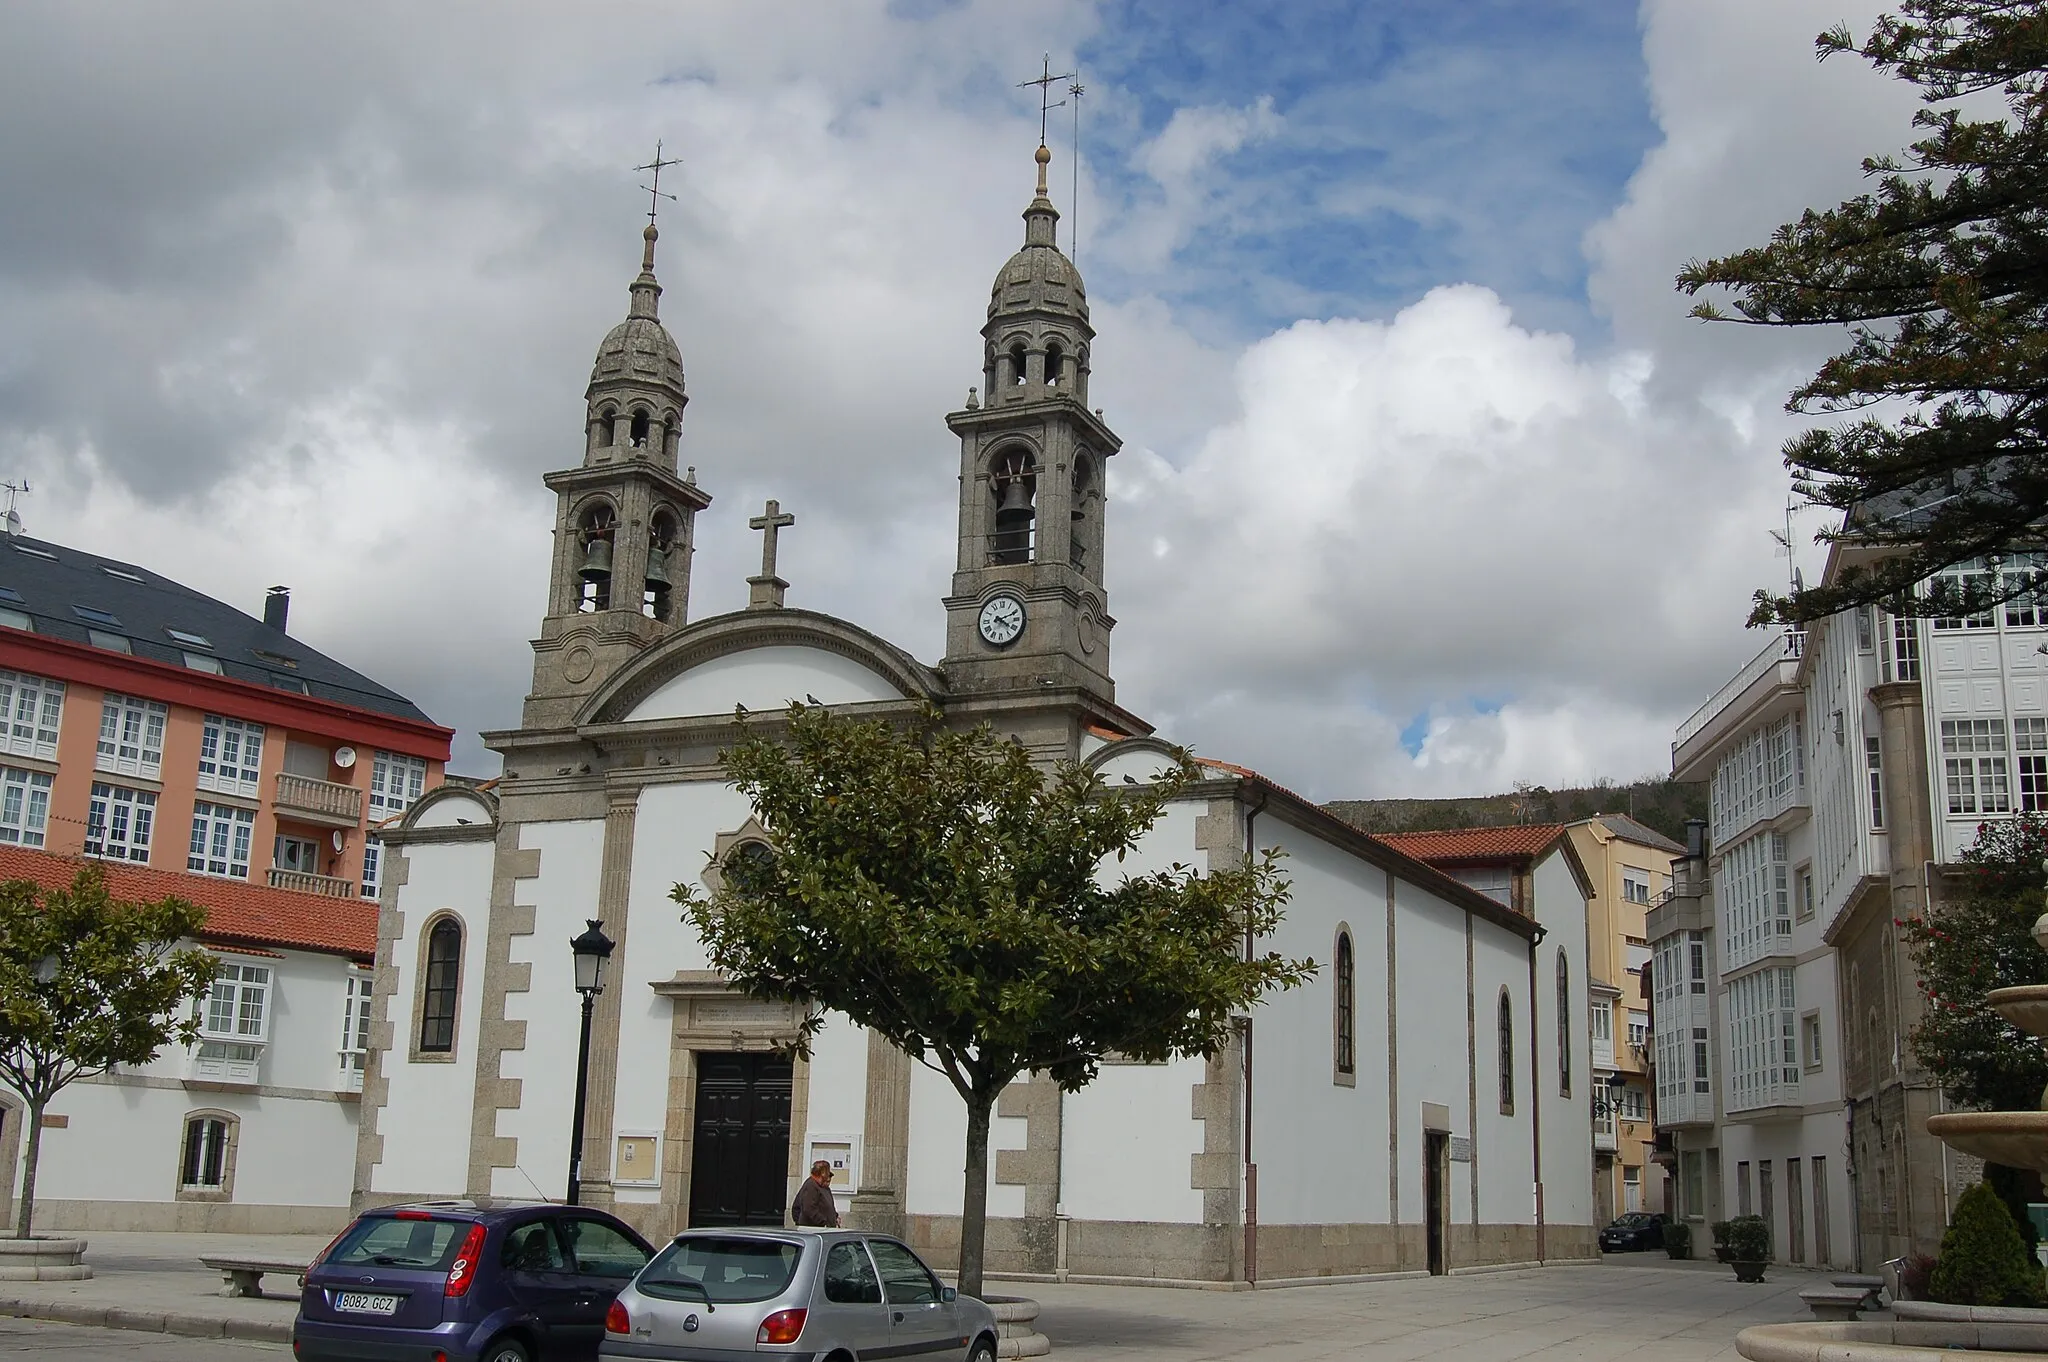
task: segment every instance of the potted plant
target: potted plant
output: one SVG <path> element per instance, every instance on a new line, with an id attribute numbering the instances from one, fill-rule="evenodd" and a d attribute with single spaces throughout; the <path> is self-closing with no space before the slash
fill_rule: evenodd
<path id="1" fill-rule="evenodd" d="M 1717 1258 L 1732 1265 L 1737 1281 L 1762 1283 L 1770 1255 L 1770 1236 L 1768 1224 L 1760 1216 L 1748 1215 L 1717 1223 L 1714 1227 Z"/>
<path id="2" fill-rule="evenodd" d="M 1684 1221 L 1674 1220 L 1666 1223 L 1663 1227 L 1663 1246 L 1672 1260 L 1682 1260 L 1690 1258 L 1691 1240 L 1691 1226 Z"/>

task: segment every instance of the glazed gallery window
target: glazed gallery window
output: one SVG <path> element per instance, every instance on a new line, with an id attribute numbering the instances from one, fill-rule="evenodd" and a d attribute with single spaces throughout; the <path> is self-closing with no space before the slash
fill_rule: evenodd
<path id="1" fill-rule="evenodd" d="M 205 716 L 198 767 L 197 787 L 201 789 L 253 798 L 258 797 L 264 726 L 210 714 Z"/>
<path id="2" fill-rule="evenodd" d="M 1511 998 L 1504 987 L 1499 996 L 1497 1011 L 1497 1035 L 1498 1097 L 1500 1114 L 1513 1115 L 1515 1094 L 1513 1027 Z"/>
<path id="3" fill-rule="evenodd" d="M 268 1005 L 271 982 L 269 967 L 222 960 L 201 1014 L 200 1043 L 194 1058 L 192 1074 L 196 1078 L 226 1082 L 255 1083 L 267 1030 Z"/>
<path id="4" fill-rule="evenodd" d="M 371 808 L 385 815 L 403 813 L 423 795 L 426 766 L 424 759 L 379 750 L 374 754 L 369 802 Z"/>
<path id="5" fill-rule="evenodd" d="M 1870 808 L 1870 825 L 1873 830 L 1881 830 L 1885 827 L 1882 782 L 1882 751 L 1880 735 L 1874 732 L 1865 734 L 1865 749 Z"/>
<path id="6" fill-rule="evenodd" d="M 100 733 L 97 746 L 96 765 L 100 770 L 155 779 L 161 774 L 163 744 L 168 714 L 168 705 L 135 697 L 109 693 L 103 698 Z"/>
<path id="7" fill-rule="evenodd" d="M 1942 720 L 1940 730 L 1948 814 L 1987 814 L 2011 812 L 2004 719 Z"/>
<path id="8" fill-rule="evenodd" d="M 248 878 L 255 813 L 251 810 L 196 801 L 188 857 L 188 871 L 218 876 Z"/>
<path id="9" fill-rule="evenodd" d="M 229 1166 L 229 1150 L 233 1131 L 229 1122 L 222 1117 L 202 1115 L 189 1118 L 185 1124 L 180 1179 L 181 1189 L 197 1191 L 219 1191 L 225 1188 Z"/>
<path id="10" fill-rule="evenodd" d="M 419 1048 L 423 1052 L 448 1053 L 453 1051 L 457 1003 L 459 995 L 462 929 L 454 919 L 444 917 L 435 923 L 429 935 L 422 996 Z"/>
<path id="11" fill-rule="evenodd" d="M 2048 718 L 2034 717 L 2014 717 L 2013 722 L 2013 743 L 2016 753 L 2020 792 L 2021 807 L 2030 811 L 2048 810 Z"/>
<path id="12" fill-rule="evenodd" d="M 371 974 L 358 970 L 350 973 L 346 982 L 345 1006 L 341 1032 L 340 1063 L 344 1090 L 361 1091 L 366 1056 L 369 1048 L 369 1033 L 371 1017 Z"/>
<path id="13" fill-rule="evenodd" d="M 0 767 L 0 842 L 37 847 L 45 844 L 53 776 L 46 772 Z"/>
<path id="14" fill-rule="evenodd" d="M 15 755 L 55 761 L 65 687 L 63 682 L 11 671 L 0 671 L 0 719 L 5 725 L 5 751 Z"/>
<path id="15" fill-rule="evenodd" d="M 96 782 L 91 787 L 84 851 L 86 855 L 118 860 L 148 862 L 157 800 L 156 793 Z"/>
<path id="16" fill-rule="evenodd" d="M 1348 933 L 1339 933 L 1336 944 L 1334 980 L 1335 994 L 1335 1070 L 1340 1075 L 1350 1075 L 1355 1073 L 1355 963 L 1351 938 Z"/>
<path id="17" fill-rule="evenodd" d="M 379 897 L 381 884 L 381 842 L 376 836 L 370 836 L 365 839 L 362 864 L 361 897 L 372 899 Z"/>

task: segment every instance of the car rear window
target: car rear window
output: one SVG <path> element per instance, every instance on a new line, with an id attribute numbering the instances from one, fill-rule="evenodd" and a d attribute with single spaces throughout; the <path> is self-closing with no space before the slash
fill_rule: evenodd
<path id="1" fill-rule="evenodd" d="M 713 1304 L 759 1302 L 781 1295 L 791 1283 L 804 1247 L 799 1243 L 766 1239 L 714 1236 L 693 1236 L 673 1242 L 650 1262 L 636 1282 L 638 1289 L 651 1295 L 682 1300 L 707 1300 Z"/>
<path id="2" fill-rule="evenodd" d="M 381 1216 L 367 1216 L 355 1222 L 324 1261 L 327 1266 L 375 1266 L 436 1270 L 446 1269 L 472 1222 L 442 1219 Z"/>

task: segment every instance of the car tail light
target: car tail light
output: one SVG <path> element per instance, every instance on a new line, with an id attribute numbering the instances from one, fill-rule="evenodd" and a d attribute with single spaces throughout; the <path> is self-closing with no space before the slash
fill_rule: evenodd
<path id="1" fill-rule="evenodd" d="M 606 1333 L 623 1335 L 632 1332 L 629 1313 L 623 1304 L 615 1298 L 608 1307 L 605 1322 Z"/>
<path id="2" fill-rule="evenodd" d="M 445 1296 L 458 1298 L 465 1296 L 475 1280 L 477 1262 L 481 1252 L 486 1232 L 485 1226 L 481 1222 L 472 1224 L 449 1270 L 444 1291 Z"/>
<path id="3" fill-rule="evenodd" d="M 798 1308 L 778 1311 L 766 1317 L 760 1327 L 757 1336 L 757 1343 L 776 1344 L 786 1344 L 795 1342 L 802 1332 L 807 1315 L 807 1309 Z"/>

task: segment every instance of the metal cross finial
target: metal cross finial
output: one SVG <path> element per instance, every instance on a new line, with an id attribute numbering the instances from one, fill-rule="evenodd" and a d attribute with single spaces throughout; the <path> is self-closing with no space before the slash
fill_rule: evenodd
<path id="1" fill-rule="evenodd" d="M 1077 74 L 1072 72 L 1055 75 L 1050 72 L 1049 52 L 1044 57 L 1041 77 L 1019 83 L 1018 88 L 1041 87 L 1041 146 L 1046 145 L 1047 117 L 1051 109 L 1065 106 L 1066 101 L 1048 102 L 1052 83 L 1073 79 Z"/>
<path id="2" fill-rule="evenodd" d="M 650 224 L 655 223 L 659 200 L 664 198 L 676 202 L 676 195 L 659 191 L 659 179 L 662 168 L 681 164 L 680 158 L 663 159 L 662 154 L 662 142 L 658 139 L 656 157 L 649 163 L 635 167 L 636 171 L 652 171 L 652 184 L 640 187 L 650 193 Z"/>
<path id="3" fill-rule="evenodd" d="M 795 519 L 793 515 L 781 512 L 778 500 L 771 499 L 766 502 L 764 514 L 750 519 L 749 525 L 752 529 L 764 531 L 762 566 L 760 575 L 764 578 L 774 578 L 776 574 L 777 540 L 780 529 L 793 525 Z"/>

